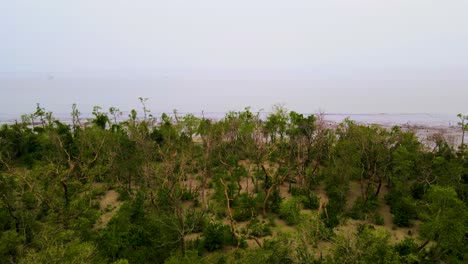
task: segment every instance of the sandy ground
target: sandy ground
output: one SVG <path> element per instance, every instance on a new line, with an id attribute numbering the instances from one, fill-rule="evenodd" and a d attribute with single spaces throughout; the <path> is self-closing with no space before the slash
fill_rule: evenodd
<path id="1" fill-rule="evenodd" d="M 95 226 L 96 229 L 104 228 L 114 215 L 115 215 L 122 204 L 122 202 L 118 201 L 119 194 L 114 190 L 110 190 L 105 193 L 105 194 L 100 201 L 100 210 L 105 213 L 103 213 Z"/>

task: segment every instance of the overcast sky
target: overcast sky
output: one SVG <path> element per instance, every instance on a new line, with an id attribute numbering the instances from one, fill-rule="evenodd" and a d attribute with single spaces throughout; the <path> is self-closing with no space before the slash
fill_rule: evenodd
<path id="1" fill-rule="evenodd" d="M 90 111 L 92 106 L 98 104 L 106 107 L 114 105 L 126 110 L 138 105 L 137 96 L 149 97 L 150 108 L 155 111 L 171 111 L 174 107 L 184 111 L 223 111 L 240 109 L 246 106 L 269 109 L 274 103 L 285 103 L 288 108 L 304 112 L 313 112 L 319 109 L 329 112 L 372 113 L 388 112 L 397 113 L 449 113 L 468 112 L 468 0 L 349 0 L 305 1 L 245 0 L 228 1 L 218 0 L 150 0 L 146 1 L 114 0 L 49 0 L 35 1 L 12 0 L 0 2 L 0 113 L 18 114 L 33 111 L 36 101 L 54 112 L 68 112 L 74 101 L 85 111 Z"/>

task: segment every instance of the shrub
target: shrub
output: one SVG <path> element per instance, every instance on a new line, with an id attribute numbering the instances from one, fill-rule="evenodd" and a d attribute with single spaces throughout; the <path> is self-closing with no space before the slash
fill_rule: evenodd
<path id="1" fill-rule="evenodd" d="M 295 186 L 292 186 L 290 190 L 291 195 L 296 196 L 305 196 L 307 195 L 307 191 L 306 189 Z"/>
<path id="2" fill-rule="evenodd" d="M 0 256 L 3 260 L 6 263 L 11 262 L 9 263 L 14 263 L 14 260 L 18 254 L 18 246 L 24 241 L 24 237 L 20 236 L 13 230 L 2 231 L 2 232 L 0 236 Z"/>
<path id="3" fill-rule="evenodd" d="M 413 198 L 419 200 L 423 198 L 427 189 L 422 183 L 416 182 L 410 187 L 411 194 Z"/>
<path id="4" fill-rule="evenodd" d="M 369 214 L 373 212 L 376 208 L 378 204 L 377 200 L 375 199 L 370 199 L 365 202 L 364 198 L 359 197 L 355 202 L 351 210 L 348 214 L 350 217 L 356 220 L 366 220 L 369 216 Z"/>
<path id="5" fill-rule="evenodd" d="M 307 189 L 296 187 L 292 187 L 291 190 L 291 194 L 296 197 L 300 198 L 305 208 L 309 209 L 314 210 L 318 209 L 320 205 L 320 197 L 318 196 L 314 193 Z"/>
<path id="6" fill-rule="evenodd" d="M 124 259 L 120 259 L 114 262 L 111 263 L 113 264 L 129 264 L 128 260 Z"/>
<path id="7" fill-rule="evenodd" d="M 226 209 L 225 205 L 220 202 L 219 202 L 214 201 L 210 203 L 208 208 L 209 212 L 216 216 L 216 218 L 221 219 L 226 217 Z"/>
<path id="8" fill-rule="evenodd" d="M 279 212 L 279 216 L 284 220 L 285 220 L 288 225 L 293 225 L 298 224 L 300 220 L 301 200 L 297 198 L 289 198 L 289 199 L 282 201 L 280 205 Z"/>
<path id="9" fill-rule="evenodd" d="M 341 205 L 337 202 L 334 200 L 330 200 L 324 207 L 324 209 L 321 214 L 320 217 L 325 224 L 326 228 L 333 228 L 339 225 L 339 217 Z"/>
<path id="10" fill-rule="evenodd" d="M 333 204 L 333 208 L 334 207 L 339 211 L 340 211 L 345 207 L 347 200 L 348 188 L 349 190 L 348 186 L 336 186 L 330 183 L 329 182 L 326 189 L 329 200 L 329 203 Z"/>
<path id="11" fill-rule="evenodd" d="M 217 223 L 208 223 L 203 231 L 204 243 L 204 248 L 209 251 L 213 251 L 222 248 L 223 246 L 236 244 L 235 239 L 229 227 L 229 226 Z"/>
<path id="12" fill-rule="evenodd" d="M 376 213 L 374 215 L 374 219 L 373 219 L 375 224 L 378 225 L 384 225 L 384 219 L 380 214 Z"/>
<path id="13" fill-rule="evenodd" d="M 251 213 L 250 209 L 246 208 L 238 208 L 235 210 L 233 210 L 233 216 L 234 220 L 239 221 L 237 222 L 242 222 L 247 220 L 251 218 Z"/>
<path id="14" fill-rule="evenodd" d="M 280 209 L 280 205 L 282 204 L 282 199 L 280 195 L 279 191 L 276 190 L 270 195 L 269 200 L 269 207 L 271 210 L 271 211 L 275 213 L 279 213 Z"/>
<path id="15" fill-rule="evenodd" d="M 196 191 L 192 191 L 188 189 L 183 189 L 182 191 L 182 195 L 181 199 L 184 201 L 195 201 L 198 193 Z"/>
<path id="16" fill-rule="evenodd" d="M 312 216 L 305 218 L 301 222 L 297 227 L 301 238 L 309 244 L 315 246 L 317 246 L 318 241 L 322 240 L 323 241 L 330 239 L 333 233 L 330 229 L 326 228 L 325 224 L 321 220 L 315 213 Z"/>
<path id="17" fill-rule="evenodd" d="M 126 259 L 131 263 L 159 263 L 163 262 L 165 258 L 169 257 L 170 252 L 178 248 L 178 244 L 164 243 L 167 241 L 177 241 L 178 237 L 176 230 L 167 227 L 176 220 L 170 216 L 151 214 L 148 212 L 141 213 L 139 202 L 134 203 L 124 203 L 117 212 L 104 229 L 100 232 L 95 241 L 98 246 L 100 257 L 112 259 Z"/>
<path id="18" fill-rule="evenodd" d="M 272 232 L 269 225 L 264 221 L 260 221 L 257 219 L 255 219 L 248 223 L 248 227 L 250 231 L 251 235 L 255 236 L 256 237 L 262 237 L 270 235 L 272 235 Z"/>
<path id="19" fill-rule="evenodd" d="M 312 193 L 308 193 L 310 194 L 306 197 L 305 196 L 306 200 L 305 199 L 304 204 L 305 208 L 313 210 L 317 210 L 319 208 L 320 204 L 320 197 L 317 195 Z"/>
<path id="20" fill-rule="evenodd" d="M 233 216 L 236 221 L 244 221 L 248 220 L 253 217 L 251 216 L 256 216 L 258 209 L 261 208 L 261 203 L 259 204 L 259 200 L 253 197 L 249 197 L 247 194 L 243 193 L 236 199 L 236 203 L 234 205 L 236 206 Z"/>
<path id="21" fill-rule="evenodd" d="M 412 238 L 406 237 L 404 240 L 398 243 L 394 246 L 396 252 L 401 256 L 406 256 L 412 253 L 413 253 L 417 252 L 418 246 L 416 242 Z"/>
<path id="22" fill-rule="evenodd" d="M 396 202 L 392 208 L 392 212 L 394 215 L 394 224 L 400 227 L 409 227 L 411 224 L 410 220 L 414 218 L 416 215 L 416 207 L 414 203 L 410 198 L 406 197 Z"/>
<path id="23" fill-rule="evenodd" d="M 205 224 L 205 220 L 204 215 L 202 212 L 198 211 L 189 211 L 186 217 L 186 225 L 192 228 L 191 232 L 194 233 L 202 232 L 204 228 Z"/>
<path id="24" fill-rule="evenodd" d="M 183 255 L 179 253 L 173 255 L 164 262 L 166 264 L 190 264 L 201 263 L 203 258 L 199 256 L 197 251 L 190 250 L 188 251 L 187 251 L 185 255 Z"/>

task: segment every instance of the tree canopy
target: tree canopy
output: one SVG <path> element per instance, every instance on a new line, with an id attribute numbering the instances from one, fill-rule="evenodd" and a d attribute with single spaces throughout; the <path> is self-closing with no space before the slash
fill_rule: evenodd
<path id="1" fill-rule="evenodd" d="M 327 123 L 322 115 L 303 115 L 277 104 L 266 118 L 249 108 L 226 113 L 225 117 L 217 120 L 191 114 L 181 115 L 176 111 L 153 117 L 146 98 L 139 98 L 142 110 L 130 110 L 128 118 L 116 106 L 106 110 L 96 105 L 89 120 L 82 119 L 76 103 L 72 107 L 70 123 L 60 120 L 38 104 L 33 114 L 22 116 L 21 122 L 0 125 L 0 258 L 2 263 L 433 263 L 463 263 L 468 261 L 468 151 L 463 140 L 460 146 L 451 145 L 442 137 L 434 137 L 430 143 L 424 142 L 412 131 L 398 127 L 388 129 L 375 125 L 367 125 L 348 120 L 336 125 Z M 459 115 L 461 130 L 466 131 L 466 116 Z"/>

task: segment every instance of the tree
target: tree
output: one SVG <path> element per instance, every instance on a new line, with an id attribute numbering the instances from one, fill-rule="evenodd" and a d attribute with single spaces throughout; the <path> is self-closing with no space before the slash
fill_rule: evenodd
<path id="1" fill-rule="evenodd" d="M 462 132 L 462 136 L 461 145 L 463 148 L 465 144 L 464 143 L 465 133 L 468 129 L 468 115 L 463 115 L 460 113 L 456 116 L 460 119 L 460 123 L 459 121 L 458 124 L 461 128 Z"/>
<path id="2" fill-rule="evenodd" d="M 390 245 L 389 241 L 390 235 L 385 230 L 381 229 L 374 230 L 365 225 L 361 225 L 353 236 L 339 235 L 335 240 L 335 246 L 332 259 L 333 263 L 386 263 L 384 264 L 393 263 L 400 263 L 397 253 L 393 249 Z"/>
<path id="3" fill-rule="evenodd" d="M 182 117 L 183 131 L 190 139 L 191 142 L 193 140 L 193 136 L 196 135 L 197 131 L 198 126 L 199 127 L 201 120 L 192 114 L 188 114 Z"/>
<path id="4" fill-rule="evenodd" d="M 428 218 L 426 222 L 420 227 L 421 235 L 427 241 L 419 248 L 421 249 L 425 247 L 431 239 L 436 242 L 433 253 L 433 257 L 437 260 L 449 254 L 457 254 L 467 242 L 467 228 L 468 214 L 467 209 L 463 202 L 458 198 L 454 189 L 450 187 L 444 187 L 433 185 L 429 190 L 426 198 L 427 202 Z"/>
<path id="5" fill-rule="evenodd" d="M 81 127 L 80 117 L 80 113 L 81 114 L 77 108 L 77 106 L 75 102 L 72 106 L 72 110 L 71 114 L 72 118 L 72 125 L 74 132 Z"/>
<path id="6" fill-rule="evenodd" d="M 147 113 L 148 113 L 151 111 L 147 108 L 146 104 L 148 100 L 148 98 L 138 97 L 140 98 L 138 98 L 141 104 L 143 109 L 144 119 L 145 123 L 147 120 Z"/>
<path id="7" fill-rule="evenodd" d="M 96 117 L 90 121 L 96 126 L 102 128 L 100 129 L 105 129 L 110 120 L 107 114 L 107 113 L 100 112 L 102 108 L 99 106 L 94 106 L 92 113 L 92 114 Z"/>
<path id="8" fill-rule="evenodd" d="M 280 137 L 281 142 L 282 141 L 285 135 L 287 127 L 288 117 L 288 113 L 287 109 L 283 106 L 278 104 L 273 107 L 274 112 L 269 115 L 266 120 L 265 125 L 266 130 L 270 136 L 270 138 L 271 142 L 275 143 L 278 134 Z"/>
<path id="9" fill-rule="evenodd" d="M 110 107 L 109 109 L 109 113 L 113 116 L 114 126 L 117 125 L 118 121 L 117 123 L 118 116 L 119 118 L 122 114 L 122 113 L 119 108 L 114 107 Z"/>

